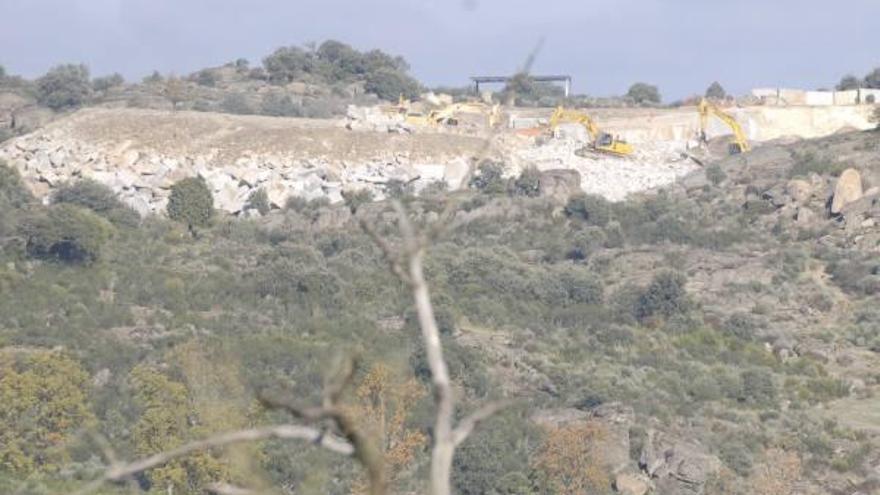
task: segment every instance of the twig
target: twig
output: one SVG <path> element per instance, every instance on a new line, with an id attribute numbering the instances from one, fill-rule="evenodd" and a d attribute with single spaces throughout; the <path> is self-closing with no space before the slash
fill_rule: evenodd
<path id="1" fill-rule="evenodd" d="M 220 434 L 187 444 L 172 450 L 161 452 L 141 460 L 126 464 L 111 465 L 102 476 L 72 494 L 75 495 L 86 495 L 94 492 L 104 484 L 110 482 L 120 481 L 139 473 L 167 463 L 177 458 L 185 456 L 197 451 L 212 449 L 238 443 L 263 440 L 271 438 L 305 440 L 316 445 L 334 452 L 349 456 L 354 453 L 354 448 L 350 443 L 325 433 L 317 429 L 298 425 L 279 425 L 268 427 L 249 429 Z"/>

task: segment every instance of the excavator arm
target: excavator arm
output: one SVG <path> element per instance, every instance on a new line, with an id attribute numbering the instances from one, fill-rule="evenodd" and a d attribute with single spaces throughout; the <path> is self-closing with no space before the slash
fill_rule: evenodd
<path id="1" fill-rule="evenodd" d="M 706 143 L 707 137 L 706 133 L 708 126 L 709 117 L 713 115 L 723 122 L 732 130 L 734 137 L 734 141 L 730 147 L 730 154 L 736 154 L 750 151 L 751 147 L 742 126 L 737 122 L 735 118 L 707 99 L 702 99 L 698 107 L 700 118 L 701 140 Z"/>

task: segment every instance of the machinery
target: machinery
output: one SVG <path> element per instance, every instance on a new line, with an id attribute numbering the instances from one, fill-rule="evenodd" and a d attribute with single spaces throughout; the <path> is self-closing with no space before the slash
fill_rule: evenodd
<path id="1" fill-rule="evenodd" d="M 561 123 L 574 123 L 581 124 L 586 129 L 592 140 L 591 148 L 595 151 L 625 157 L 634 154 L 634 149 L 632 145 L 608 133 L 601 131 L 595 123 L 589 116 L 582 112 L 575 110 L 566 109 L 560 106 L 555 111 L 550 119 L 549 124 L 551 130 L 555 130 Z"/>
<path id="2" fill-rule="evenodd" d="M 697 107 L 700 115 L 700 141 L 705 144 L 709 141 L 706 134 L 709 118 L 712 114 L 717 117 L 729 127 L 732 131 L 734 136 L 734 140 L 729 146 L 729 152 L 731 155 L 738 154 L 750 151 L 751 147 L 744 131 L 735 118 L 710 101 L 704 98 Z"/>
<path id="3" fill-rule="evenodd" d="M 480 102 L 464 102 L 462 103 L 456 103 L 439 108 L 431 110 L 427 113 L 418 113 L 406 112 L 406 121 L 411 124 L 422 126 L 433 126 L 440 125 L 457 126 L 459 122 L 456 116 L 460 113 L 473 113 L 486 115 L 488 127 L 494 127 L 500 119 L 500 105 L 490 106 Z"/>

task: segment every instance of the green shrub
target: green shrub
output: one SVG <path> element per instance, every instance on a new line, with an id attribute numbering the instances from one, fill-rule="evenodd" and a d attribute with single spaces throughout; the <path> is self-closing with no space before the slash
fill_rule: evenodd
<path id="1" fill-rule="evenodd" d="M 691 305 L 685 289 L 686 277 L 680 273 L 667 271 L 656 275 L 648 287 L 641 292 L 636 303 L 635 312 L 636 318 L 643 321 L 656 316 L 668 318 L 674 315 L 687 312 Z"/>
<path id="2" fill-rule="evenodd" d="M 94 91 L 103 92 L 115 87 L 121 86 L 125 84 L 125 80 L 121 74 L 115 73 L 111 75 L 95 78 L 92 82 L 92 87 Z"/>
<path id="3" fill-rule="evenodd" d="M 261 112 L 265 115 L 284 117 L 297 117 L 302 116 L 303 112 L 302 107 L 294 102 L 290 95 L 274 91 L 265 95 L 261 103 Z"/>
<path id="4" fill-rule="evenodd" d="M 10 208 L 20 208 L 34 201 L 33 196 L 27 188 L 22 180 L 18 170 L 6 164 L 4 161 L 0 160 L 0 205 L 3 209 Z"/>
<path id="5" fill-rule="evenodd" d="M 389 179 L 385 185 L 385 193 L 389 198 L 396 199 L 402 199 L 414 196 L 414 190 L 413 183 L 397 179 Z"/>
<path id="6" fill-rule="evenodd" d="M 468 186 L 487 194 L 499 194 L 506 191 L 507 182 L 503 177 L 504 166 L 502 163 L 489 160 L 484 160 L 477 168 L 477 172 L 471 180 Z"/>
<path id="7" fill-rule="evenodd" d="M 773 380 L 773 376 L 768 370 L 761 368 L 743 371 L 740 376 L 741 384 L 741 393 L 739 400 L 746 403 L 756 405 L 770 405 L 775 403 L 776 395 L 776 389 Z"/>
<path id="8" fill-rule="evenodd" d="M 607 225 L 611 218 L 611 209 L 610 202 L 601 196 L 589 194 L 579 194 L 570 198 L 565 207 L 565 212 L 567 216 L 583 220 L 593 225 L 603 227 Z"/>
<path id="9" fill-rule="evenodd" d="M 706 168 L 705 172 L 707 178 L 712 184 L 717 186 L 727 178 L 727 174 L 723 170 L 719 164 L 715 163 Z"/>
<path id="10" fill-rule="evenodd" d="M 262 187 L 252 192 L 245 206 L 245 210 L 257 210 L 261 215 L 265 215 L 269 213 L 271 209 L 271 204 L 270 206 L 268 195 Z"/>
<path id="11" fill-rule="evenodd" d="M 205 227 L 209 225 L 214 214 L 213 203 L 213 197 L 210 190 L 202 177 L 184 178 L 172 186 L 167 208 L 168 218 L 184 223 L 193 231 L 198 227 Z"/>
<path id="12" fill-rule="evenodd" d="M 225 96 L 220 105 L 223 112 L 234 114 L 243 115 L 254 114 L 255 112 L 246 96 L 240 93 L 230 93 Z"/>
<path id="13" fill-rule="evenodd" d="M 79 107 L 87 101 L 91 95 L 92 87 L 88 68 L 84 65 L 67 64 L 54 67 L 48 73 L 37 80 L 37 98 L 40 103 L 56 110 Z"/>
<path id="14" fill-rule="evenodd" d="M 22 227 L 26 238 L 27 254 L 35 258 L 56 260 L 69 263 L 88 263 L 98 259 L 102 247 L 111 236 L 113 232 L 112 226 L 104 219 L 86 209 L 69 204 L 58 204 L 29 218 Z"/>
<path id="15" fill-rule="evenodd" d="M 526 167 L 519 176 L 513 181 L 512 194 L 516 196 L 537 197 L 540 193 L 540 179 L 541 175 L 537 168 L 533 167 Z"/>
<path id="16" fill-rule="evenodd" d="M 72 204 L 86 208 L 98 213 L 105 213 L 114 209 L 124 207 L 124 204 L 118 200 L 116 196 L 110 188 L 91 179 L 86 179 L 71 183 L 67 183 L 58 188 L 52 196 L 52 203 L 65 203 Z"/>
<path id="17" fill-rule="evenodd" d="M 725 320 L 722 326 L 723 332 L 737 339 L 747 341 L 754 340 L 756 331 L 759 325 L 755 317 L 747 313 L 739 312 L 733 314 Z"/>
<path id="18" fill-rule="evenodd" d="M 374 94 L 380 98 L 387 101 L 395 101 L 402 95 L 407 98 L 415 98 L 420 92 L 421 87 L 417 81 L 411 77 L 397 70 L 386 69 L 382 69 L 367 74 L 364 86 L 366 92 Z"/>
<path id="19" fill-rule="evenodd" d="M 659 104 L 661 101 L 661 96 L 657 86 L 639 82 L 632 85 L 629 89 L 626 95 L 627 97 L 637 104 L 641 105 L 646 104 Z"/>

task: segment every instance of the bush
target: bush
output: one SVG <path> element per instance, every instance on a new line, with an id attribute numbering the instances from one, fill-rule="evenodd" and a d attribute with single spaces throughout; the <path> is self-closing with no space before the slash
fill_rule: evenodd
<path id="1" fill-rule="evenodd" d="M 691 306 L 685 290 L 686 278 L 683 274 L 675 272 L 662 272 L 654 277 L 651 283 L 639 296 L 636 304 L 635 313 L 636 318 L 643 321 L 656 316 L 666 318 L 687 312 Z"/>
<path id="2" fill-rule="evenodd" d="M 772 374 L 766 369 L 759 368 L 745 371 L 740 374 L 741 386 L 741 393 L 739 399 L 742 402 L 755 405 L 769 405 L 775 403 L 776 391 Z"/>
<path id="3" fill-rule="evenodd" d="M 79 107 L 87 101 L 91 95 L 92 87 L 88 68 L 84 64 L 77 65 L 69 64 L 55 67 L 37 81 L 37 98 L 40 103 L 56 110 Z"/>
<path id="4" fill-rule="evenodd" d="M 29 190 L 25 186 L 17 169 L 7 165 L 4 161 L 0 160 L 0 208 L 20 208 L 33 201 L 33 197 Z"/>
<path id="5" fill-rule="evenodd" d="M 221 102 L 221 108 L 223 112 L 241 115 L 246 115 L 255 113 L 248 100 L 242 93 L 228 93 Z"/>
<path id="6" fill-rule="evenodd" d="M 754 339 L 756 330 L 759 325 L 753 316 L 747 313 L 735 313 L 725 320 L 722 329 L 726 334 L 740 340 L 749 341 Z"/>
<path id="7" fill-rule="evenodd" d="M 273 91 L 264 96 L 261 105 L 261 111 L 264 115 L 283 117 L 297 117 L 302 115 L 303 111 L 301 106 L 295 103 L 289 95 Z"/>
<path id="8" fill-rule="evenodd" d="M 537 168 L 533 167 L 527 167 L 522 172 L 514 181 L 512 190 L 512 194 L 516 196 L 537 197 L 540 193 L 540 179 L 541 175 Z"/>
<path id="9" fill-rule="evenodd" d="M 391 101 L 395 101 L 402 95 L 407 98 L 412 98 L 417 97 L 420 92 L 421 88 L 417 81 L 405 74 L 395 70 L 384 69 L 379 71 L 367 74 L 364 87 L 366 92 L 374 94 L 384 100 Z"/>
<path id="10" fill-rule="evenodd" d="M 566 205 L 564 210 L 567 216 L 577 218 L 586 221 L 591 224 L 603 227 L 607 225 L 611 218 L 611 203 L 601 196 L 588 194 L 579 194 L 570 198 Z"/>
<path id="11" fill-rule="evenodd" d="M 91 210 L 97 213 L 105 213 L 111 210 L 124 207 L 124 204 L 118 200 L 116 196 L 110 188 L 91 179 L 86 179 L 73 183 L 68 183 L 61 186 L 52 196 L 52 203 L 65 203 L 77 205 Z"/>
<path id="12" fill-rule="evenodd" d="M 122 86 L 125 82 L 124 78 L 120 73 L 115 73 L 111 75 L 95 78 L 92 83 L 92 90 L 99 92 L 103 92 L 115 87 Z"/>
<path id="13" fill-rule="evenodd" d="M 723 99 L 727 97 L 727 93 L 726 92 L 719 82 L 715 81 L 708 87 L 705 93 L 705 98 L 716 99 Z"/>
<path id="14" fill-rule="evenodd" d="M 168 218 L 184 223 L 193 231 L 197 227 L 204 227 L 209 225 L 213 216 L 213 198 L 210 190 L 202 177 L 183 179 L 172 186 L 167 208 Z"/>
<path id="15" fill-rule="evenodd" d="M 27 253 L 34 258 L 55 260 L 74 264 L 92 262 L 99 258 L 101 248 L 112 235 L 112 227 L 107 221 L 88 210 L 69 204 L 59 204 L 37 214 L 26 220 L 23 226 Z"/>
<path id="16" fill-rule="evenodd" d="M 388 197 L 394 199 L 401 199 L 413 196 L 414 194 L 414 189 L 413 184 L 414 183 L 397 179 L 389 179 L 385 185 L 385 192 Z"/>
<path id="17" fill-rule="evenodd" d="M 477 174 L 470 180 L 469 187 L 479 190 L 484 193 L 491 194 L 497 194 L 505 192 L 506 188 L 506 181 L 503 177 L 503 172 L 504 168 L 503 163 L 486 160 L 478 165 Z"/>
<path id="18" fill-rule="evenodd" d="M 649 84 L 639 82 L 632 85 L 627 92 L 626 96 L 632 100 L 637 104 L 641 105 L 646 104 L 659 104 L 662 99 L 659 91 L 657 87 Z"/>
<path id="19" fill-rule="evenodd" d="M 727 178 L 727 174 L 723 170 L 719 164 L 715 163 L 706 168 L 705 172 L 707 178 L 713 185 L 717 186 Z"/>
<path id="20" fill-rule="evenodd" d="M 271 204 L 270 206 L 268 195 L 263 187 L 252 192 L 245 206 L 245 210 L 257 210 L 262 215 L 266 215 L 271 209 Z"/>

